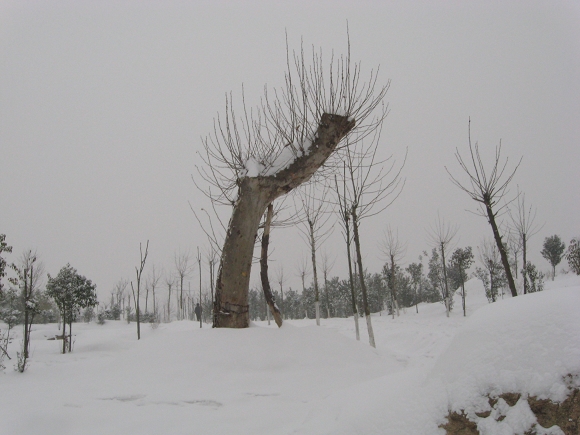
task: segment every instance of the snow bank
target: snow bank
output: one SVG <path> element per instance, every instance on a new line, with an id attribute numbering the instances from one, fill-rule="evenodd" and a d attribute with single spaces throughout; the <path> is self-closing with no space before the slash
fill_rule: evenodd
<path id="1" fill-rule="evenodd" d="M 564 379 L 567 374 L 580 375 L 580 318 L 578 311 L 580 304 L 580 286 L 576 285 L 527 295 L 501 301 L 483 307 L 476 312 L 456 335 L 448 349 L 440 357 L 431 375 L 432 380 L 444 384 L 447 392 L 449 409 L 456 411 L 465 410 L 468 415 L 476 420 L 475 412 L 491 411 L 486 395 L 495 396 L 508 392 L 521 393 L 524 397 L 530 395 L 561 402 L 568 393 L 569 380 Z M 524 401 L 520 401 L 507 413 L 504 421 L 496 422 L 493 417 L 484 419 L 480 423 L 482 433 L 506 434 L 522 433 L 529 428 L 530 419 L 536 420 Z"/>

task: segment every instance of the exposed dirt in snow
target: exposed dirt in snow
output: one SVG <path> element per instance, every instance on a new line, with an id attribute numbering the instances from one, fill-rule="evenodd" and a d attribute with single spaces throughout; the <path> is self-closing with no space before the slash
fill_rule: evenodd
<path id="1" fill-rule="evenodd" d="M 447 418 L 447 423 L 438 426 L 445 430 L 447 435 L 483 435 L 478 429 L 478 420 L 493 418 L 497 423 L 505 420 L 507 413 L 521 401 L 527 404 L 537 421 L 530 430 L 526 431 L 525 435 L 553 434 L 580 435 L 580 392 L 579 388 L 573 388 L 565 400 L 560 403 L 534 397 L 523 398 L 520 393 L 506 393 L 494 398 L 488 398 L 491 410 L 476 414 L 477 418 L 469 418 L 465 411 L 457 412 L 450 412 Z M 504 401 L 509 406 L 508 410 L 499 411 Z"/>

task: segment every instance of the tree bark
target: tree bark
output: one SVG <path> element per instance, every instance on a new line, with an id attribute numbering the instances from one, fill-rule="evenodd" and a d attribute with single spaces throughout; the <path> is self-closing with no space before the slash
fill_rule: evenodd
<path id="1" fill-rule="evenodd" d="M 246 177 L 238 180 L 238 195 L 228 227 L 222 253 L 216 285 L 213 319 L 213 327 L 245 328 L 249 326 L 249 317 L 248 294 L 252 259 L 255 240 L 261 217 L 270 203 L 311 178 L 333 152 L 340 141 L 355 125 L 355 121 L 343 116 L 327 114 L 321 116 L 316 136 L 307 154 L 302 155 L 286 168 L 271 176 Z"/>
<path id="2" fill-rule="evenodd" d="M 500 253 L 501 260 L 503 265 L 508 282 L 512 297 L 516 297 L 517 293 L 515 283 L 511 271 L 509 264 L 508 256 L 500 236 L 493 212 L 489 203 L 485 204 L 489 222 L 492 228 L 497 247 Z"/>
<path id="3" fill-rule="evenodd" d="M 282 327 L 282 320 L 281 313 L 275 302 L 270 286 L 268 276 L 268 252 L 270 229 L 273 212 L 273 205 L 269 204 L 267 208 L 266 219 L 263 231 L 261 248 L 260 269 L 260 274 L 264 295 L 271 312 L 278 327 Z"/>

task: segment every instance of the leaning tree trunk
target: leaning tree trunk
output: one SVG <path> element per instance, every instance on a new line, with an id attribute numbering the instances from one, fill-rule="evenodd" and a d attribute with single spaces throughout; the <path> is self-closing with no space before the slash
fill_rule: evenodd
<path id="1" fill-rule="evenodd" d="M 286 168 L 271 176 L 244 177 L 238 180 L 238 195 L 228 227 L 222 253 L 216 285 L 213 319 L 213 327 L 245 328 L 249 326 L 249 315 L 248 294 L 254 244 L 261 218 L 269 204 L 277 198 L 287 193 L 309 179 L 328 158 L 345 135 L 355 127 L 355 121 L 343 116 L 324 113 L 321 117 L 315 137 L 308 153 L 299 157 Z"/>
<path id="2" fill-rule="evenodd" d="M 515 283 L 512 275 L 506 250 L 501 239 L 497 225 L 495 221 L 495 216 L 491 208 L 491 205 L 486 203 L 485 205 L 487 211 L 488 219 L 493 231 L 495 241 L 499 251 L 502 263 L 508 282 L 512 297 L 516 297 L 517 293 Z"/>
<path id="3" fill-rule="evenodd" d="M 280 328 L 282 325 L 282 316 L 273 296 L 269 282 L 268 275 L 268 251 L 270 230 L 273 211 L 273 206 L 271 203 L 267 208 L 266 220 L 263 231 L 261 248 L 260 269 L 260 275 L 264 294 L 266 302 L 268 305 L 276 323 Z"/>

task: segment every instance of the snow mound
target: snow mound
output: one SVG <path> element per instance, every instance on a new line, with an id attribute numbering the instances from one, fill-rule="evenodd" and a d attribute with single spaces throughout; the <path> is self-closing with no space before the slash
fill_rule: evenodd
<path id="1" fill-rule="evenodd" d="M 558 401 L 562 401 L 568 394 L 570 382 L 566 375 L 580 376 L 580 317 L 577 312 L 580 305 L 580 286 L 576 285 L 527 295 L 501 301 L 483 307 L 473 314 L 455 336 L 449 347 L 440 357 L 430 376 L 433 382 L 441 382 L 447 392 L 449 410 L 458 412 L 464 409 L 468 416 L 474 416 L 476 412 L 492 411 L 487 396 L 497 397 L 501 394 L 510 392 Z M 529 420 L 534 418 L 524 400 L 506 412 L 507 417 L 501 423 L 488 419 L 480 424 L 482 433 L 520 433 L 520 427 L 529 426 Z"/>

